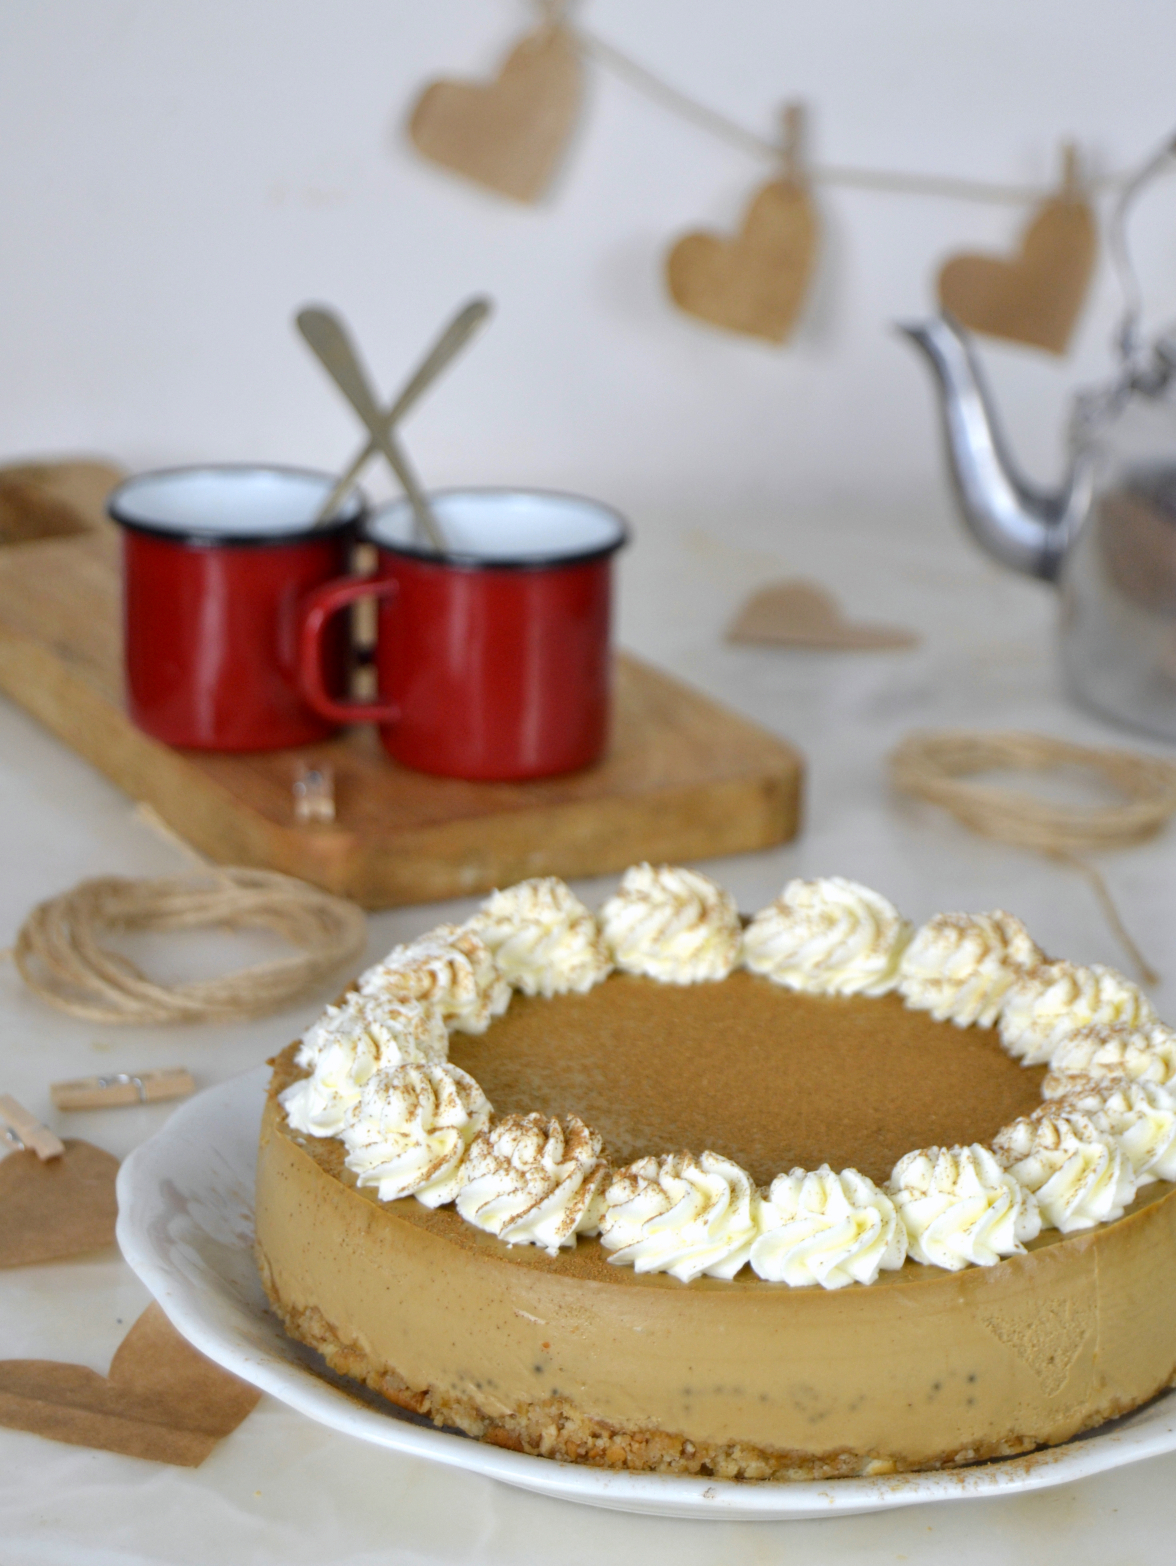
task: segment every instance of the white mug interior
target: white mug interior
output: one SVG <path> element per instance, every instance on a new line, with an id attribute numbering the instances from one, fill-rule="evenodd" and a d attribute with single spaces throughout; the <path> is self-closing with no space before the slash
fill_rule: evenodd
<path id="1" fill-rule="evenodd" d="M 120 523 L 152 532 L 218 540 L 229 543 L 283 538 L 313 531 L 317 513 L 335 485 L 332 476 L 299 469 L 225 465 L 168 470 L 136 476 L 118 487 L 108 501 L 109 513 Z M 360 493 L 352 490 L 326 524 L 326 528 L 357 521 L 363 509 Z"/>
<path id="2" fill-rule="evenodd" d="M 511 490 L 454 490 L 431 493 L 429 500 L 446 542 L 446 557 L 462 563 L 494 566 L 566 563 L 611 553 L 625 542 L 629 533 L 621 516 L 600 502 L 554 492 Z M 419 538 L 411 506 L 403 499 L 382 508 L 365 523 L 364 533 L 371 542 L 397 552 L 436 558 L 428 543 Z"/>

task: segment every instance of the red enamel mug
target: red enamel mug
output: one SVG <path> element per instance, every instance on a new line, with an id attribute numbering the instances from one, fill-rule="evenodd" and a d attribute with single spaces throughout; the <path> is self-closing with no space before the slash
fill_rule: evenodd
<path id="1" fill-rule="evenodd" d="M 474 780 L 515 780 L 560 774 L 586 767 L 600 758 L 608 739 L 612 555 L 628 540 L 627 525 L 615 511 L 595 501 L 555 493 L 480 489 L 438 492 L 430 500 L 448 547 L 443 557 L 418 540 L 407 501 L 388 506 L 366 521 L 361 535 L 376 547 L 378 563 L 374 577 L 339 580 L 309 594 L 302 643 L 302 690 L 307 701 L 324 719 L 335 723 L 376 722 L 385 749 L 394 760 L 422 772 Z M 370 594 L 379 598 L 375 655 L 379 701 L 343 704 L 329 695 L 324 674 L 323 639 L 337 611 Z"/>
<path id="2" fill-rule="evenodd" d="M 348 569 L 363 502 L 355 491 L 322 527 L 313 518 L 335 484 L 332 476 L 288 468 L 225 465 L 160 471 L 129 479 L 110 495 L 106 509 L 123 530 L 125 676 L 128 711 L 139 728 L 172 746 L 227 751 L 265 750 L 312 743 L 333 733 L 338 723 L 318 713 L 303 698 L 297 671 L 302 602 L 309 591 Z M 324 688 L 341 695 L 346 691 L 351 659 L 347 623 L 341 619 L 330 631 L 323 648 Z"/>

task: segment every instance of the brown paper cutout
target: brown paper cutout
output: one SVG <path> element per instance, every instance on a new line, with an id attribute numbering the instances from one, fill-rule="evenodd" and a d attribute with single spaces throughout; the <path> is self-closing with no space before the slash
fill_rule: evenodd
<path id="1" fill-rule="evenodd" d="M 737 643 L 755 643 L 832 650 L 891 650 L 916 646 L 920 639 L 915 632 L 899 627 L 847 621 L 834 597 L 816 583 L 796 579 L 773 584 L 755 593 L 744 605 L 727 631 L 726 640 Z"/>
<path id="2" fill-rule="evenodd" d="M 941 307 L 974 332 L 1036 346 L 1058 355 L 1064 355 L 1083 305 L 1097 254 L 1097 224 L 1090 206 L 1080 192 L 1073 148 L 1066 149 L 1066 175 L 1062 190 L 1039 208 L 1024 231 L 1017 254 L 1010 259 L 978 254 L 963 254 L 949 259 L 939 271 L 938 294 Z"/>
<path id="3" fill-rule="evenodd" d="M 260 1392 L 207 1359 L 176 1332 L 158 1305 L 153 1302 L 134 1324 L 115 1354 L 107 1378 L 81 1365 L 41 1360 L 0 1360 L 0 1424 L 65 1442 L 183 1466 L 198 1467 L 223 1437 L 234 1431 L 258 1402 Z"/>
<path id="4" fill-rule="evenodd" d="M 794 325 L 804 298 L 815 259 L 818 230 L 815 208 L 806 184 L 782 178 L 763 186 L 750 204 L 740 234 L 729 240 L 707 232 L 691 232 L 677 241 L 667 257 L 666 272 L 670 295 L 680 309 L 721 328 L 783 343 Z"/>
<path id="5" fill-rule="evenodd" d="M 418 151 L 428 159 L 520 202 L 536 202 L 552 179 L 580 108 L 581 68 L 578 52 L 567 30 L 553 23 L 523 37 L 505 60 L 495 80 L 488 84 L 440 79 L 426 87 L 410 115 L 409 134 Z"/>
<path id="6" fill-rule="evenodd" d="M 63 1156 L 43 1163 L 32 1151 L 13 1151 L 0 1161 L 0 1268 L 40 1263 L 113 1245 L 116 1216 L 115 1180 L 119 1166 L 118 1159 L 85 1141 L 66 1139 Z"/>

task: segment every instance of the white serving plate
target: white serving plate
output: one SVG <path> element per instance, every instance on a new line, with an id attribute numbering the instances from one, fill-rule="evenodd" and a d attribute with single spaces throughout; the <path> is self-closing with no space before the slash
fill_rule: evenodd
<path id="1" fill-rule="evenodd" d="M 1135 1414 L 1051 1451 L 947 1472 L 783 1484 L 761 1484 L 605 1471 L 505 1451 L 431 1426 L 356 1387 L 349 1393 L 313 1353 L 288 1338 L 268 1306 L 253 1260 L 253 1197 L 257 1136 L 269 1071 L 263 1066 L 198 1095 L 179 1108 L 159 1132 L 124 1161 L 118 1179 L 118 1240 L 124 1255 L 179 1331 L 210 1359 L 328 1427 L 391 1449 L 491 1477 L 545 1495 L 617 1510 L 672 1517 L 777 1520 L 843 1515 L 929 1502 L 1008 1494 L 1051 1487 L 1176 1449 L 1176 1391 L 1166 1394 Z"/>

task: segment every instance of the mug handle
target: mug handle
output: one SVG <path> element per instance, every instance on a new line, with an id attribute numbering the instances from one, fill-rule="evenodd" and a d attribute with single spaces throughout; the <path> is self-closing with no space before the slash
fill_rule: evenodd
<path id="1" fill-rule="evenodd" d="M 394 703 L 337 702 L 326 690 L 323 676 L 322 639 L 328 621 L 338 611 L 366 596 L 393 598 L 398 594 L 398 583 L 390 578 L 362 578 L 346 577 L 330 581 L 311 591 L 303 601 L 298 674 L 301 694 L 311 708 L 330 722 L 344 725 L 365 722 L 388 724 L 398 721 L 401 709 Z"/>

